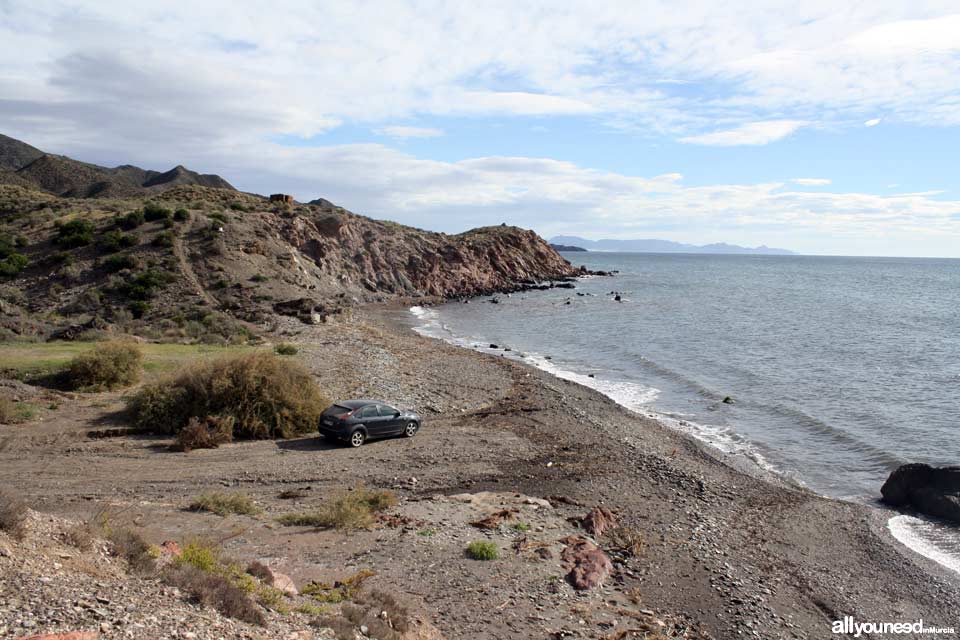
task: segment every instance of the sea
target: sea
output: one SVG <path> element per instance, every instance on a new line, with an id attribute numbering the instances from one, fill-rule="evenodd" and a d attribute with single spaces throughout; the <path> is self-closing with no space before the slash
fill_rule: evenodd
<path id="1" fill-rule="evenodd" d="M 411 309 L 410 323 L 418 332 L 468 348 L 509 355 L 561 377 L 595 388 L 632 411 L 653 417 L 713 446 L 826 496 L 876 505 L 881 485 L 893 469 L 906 462 L 960 465 L 960 260 L 848 257 L 570 252 L 563 257 L 590 270 L 619 271 L 616 276 L 579 278 L 574 289 L 558 288 L 491 297 Z M 952 570 L 960 572 L 960 530 L 926 518 L 891 513 L 889 529 L 898 540 Z"/>

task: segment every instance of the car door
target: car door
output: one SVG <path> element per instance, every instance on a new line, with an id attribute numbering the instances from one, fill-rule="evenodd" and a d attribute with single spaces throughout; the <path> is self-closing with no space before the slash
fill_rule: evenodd
<path id="1" fill-rule="evenodd" d="M 381 418 L 376 405 L 371 404 L 366 406 L 361 409 L 359 418 L 366 428 L 369 437 L 376 437 L 384 435 L 384 426 L 383 419 Z"/>
<path id="2" fill-rule="evenodd" d="M 400 412 L 396 409 L 390 406 L 381 404 L 377 406 L 384 423 L 385 434 L 393 434 L 400 433 L 403 428 L 402 422 L 400 418 Z"/>

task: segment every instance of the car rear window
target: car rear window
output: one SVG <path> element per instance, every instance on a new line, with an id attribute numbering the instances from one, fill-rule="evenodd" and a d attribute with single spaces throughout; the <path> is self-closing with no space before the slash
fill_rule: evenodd
<path id="1" fill-rule="evenodd" d="M 338 417 L 345 414 L 349 413 L 353 410 L 345 406 L 340 405 L 333 405 L 328 411 L 328 413 Z"/>

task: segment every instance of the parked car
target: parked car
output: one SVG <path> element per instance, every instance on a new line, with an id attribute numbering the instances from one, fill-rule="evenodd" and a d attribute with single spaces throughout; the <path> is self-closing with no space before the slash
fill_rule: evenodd
<path id="1" fill-rule="evenodd" d="M 319 433 L 327 438 L 345 441 L 353 447 L 359 447 L 369 439 L 401 435 L 412 438 L 419 430 L 422 421 L 418 414 L 408 411 L 402 411 L 383 402 L 369 399 L 354 399 L 337 402 L 322 413 L 319 424 Z"/>

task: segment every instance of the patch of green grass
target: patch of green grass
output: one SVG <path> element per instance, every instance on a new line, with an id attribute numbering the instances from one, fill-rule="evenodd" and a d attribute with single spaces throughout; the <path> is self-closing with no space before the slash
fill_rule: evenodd
<path id="1" fill-rule="evenodd" d="M 209 492 L 197 496 L 189 506 L 190 510 L 211 512 L 223 516 L 232 514 L 247 515 L 255 515 L 261 513 L 261 509 L 256 505 L 251 497 L 243 493 Z"/>
<path id="2" fill-rule="evenodd" d="M 417 533 L 419 536 L 428 537 L 434 536 L 437 532 L 437 530 L 432 528 L 426 528 L 418 531 Z"/>
<path id="3" fill-rule="evenodd" d="M 295 612 L 313 616 L 317 616 L 325 614 L 327 612 L 327 608 L 320 605 L 313 605 L 315 604 L 305 602 L 297 606 L 294 610 Z"/>
<path id="4" fill-rule="evenodd" d="M 215 546 L 199 540 L 194 540 L 184 545 L 181 551 L 181 555 L 175 559 L 175 563 L 189 565 L 203 571 L 212 572 L 219 566 L 219 549 Z"/>
<path id="5" fill-rule="evenodd" d="M 488 541 L 474 541 L 469 544 L 466 550 L 468 555 L 473 559 L 486 561 L 495 560 L 499 557 L 499 550 L 496 543 Z"/>
<path id="6" fill-rule="evenodd" d="M 38 415 L 38 408 L 29 403 L 21 401 L 14 401 L 7 398 L 0 398 L 0 423 L 7 424 L 18 424 L 32 420 Z"/>
<path id="7" fill-rule="evenodd" d="M 290 356 L 298 354 L 298 348 L 294 345 L 286 343 L 282 343 L 275 346 L 274 351 L 279 355 Z"/>
<path id="8" fill-rule="evenodd" d="M 528 532 L 531 528 L 531 524 L 524 522 L 519 522 L 511 525 L 512 529 L 518 532 Z"/>

